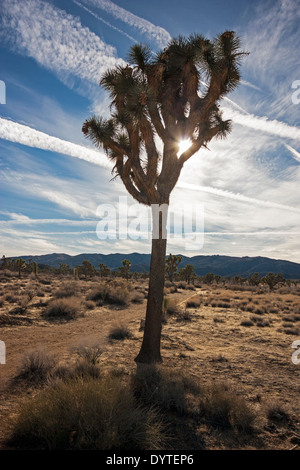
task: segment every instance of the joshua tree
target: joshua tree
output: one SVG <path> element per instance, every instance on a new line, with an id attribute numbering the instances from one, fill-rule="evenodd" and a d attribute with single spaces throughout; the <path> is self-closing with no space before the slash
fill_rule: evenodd
<path id="1" fill-rule="evenodd" d="M 179 273 L 184 279 L 189 285 L 191 281 L 191 278 L 195 275 L 194 266 L 191 264 L 187 264 L 186 266 L 181 269 Z"/>
<path id="2" fill-rule="evenodd" d="M 225 138 L 231 129 L 231 121 L 223 120 L 218 102 L 238 85 L 240 78 L 239 70 L 240 60 L 244 53 L 240 51 L 240 40 L 233 31 L 226 31 L 211 41 L 198 34 L 186 38 L 180 37 L 172 40 L 163 51 L 153 54 L 149 47 L 144 45 L 133 45 L 129 53 L 128 61 L 132 66 L 119 66 L 106 72 L 99 83 L 111 94 L 113 111 L 110 119 L 94 116 L 84 121 L 82 132 L 98 146 L 102 145 L 108 156 L 114 163 L 114 170 L 121 179 L 130 195 L 139 202 L 152 207 L 153 227 L 148 299 L 144 335 L 140 352 L 135 360 L 140 363 L 161 362 L 160 346 L 166 251 L 166 217 L 171 193 L 176 184 L 184 164 L 199 150 L 206 147 L 213 138 Z M 180 142 L 188 139 L 190 143 L 189 148 L 182 153 L 178 152 Z"/>
<path id="3" fill-rule="evenodd" d="M 109 276 L 110 272 L 110 268 L 106 265 L 103 263 L 99 263 L 100 277 L 103 278 Z"/>
<path id="4" fill-rule="evenodd" d="M 271 272 L 266 275 L 266 276 L 262 278 L 262 282 L 263 282 L 269 285 L 270 290 L 273 290 L 276 285 L 281 283 L 284 284 L 285 282 L 285 280 L 282 274 L 278 273 L 276 275 L 272 272 Z"/>
<path id="5" fill-rule="evenodd" d="M 80 274 L 84 275 L 86 279 L 91 277 L 95 275 L 96 271 L 95 268 L 92 263 L 88 260 L 83 260 L 81 266 L 79 266 L 79 274 Z"/>
<path id="6" fill-rule="evenodd" d="M 38 275 L 38 264 L 37 262 L 33 262 L 32 269 L 32 271 L 35 277 L 39 276 Z"/>
<path id="7" fill-rule="evenodd" d="M 123 277 L 127 279 L 128 282 L 129 277 L 129 273 L 131 265 L 131 261 L 126 259 L 125 258 L 122 262 L 122 267 L 119 268 L 120 271 Z"/>
<path id="8" fill-rule="evenodd" d="M 21 274 L 22 270 L 24 270 L 26 266 L 26 261 L 21 258 L 20 258 L 16 260 L 16 265 L 18 273 L 18 277 L 21 278 Z"/>
<path id="9" fill-rule="evenodd" d="M 173 279 L 174 275 L 177 271 L 178 266 L 181 262 L 182 260 L 182 256 L 178 255 L 174 255 L 170 254 L 166 260 L 166 271 L 170 281 L 173 282 Z"/>

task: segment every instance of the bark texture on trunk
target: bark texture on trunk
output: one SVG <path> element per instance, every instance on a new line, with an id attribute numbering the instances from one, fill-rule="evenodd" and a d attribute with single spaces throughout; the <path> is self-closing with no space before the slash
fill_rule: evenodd
<path id="1" fill-rule="evenodd" d="M 142 345 L 139 353 L 135 360 L 138 363 L 144 363 L 149 364 L 162 362 L 160 349 L 162 322 L 162 309 L 164 293 L 165 271 L 166 248 L 167 244 L 166 229 L 166 213 L 162 217 L 162 212 L 159 212 L 159 235 L 157 239 L 152 236 L 152 244 L 150 270 L 148 298 L 147 305 L 144 334 Z M 155 222 L 152 226 L 155 227 Z"/>

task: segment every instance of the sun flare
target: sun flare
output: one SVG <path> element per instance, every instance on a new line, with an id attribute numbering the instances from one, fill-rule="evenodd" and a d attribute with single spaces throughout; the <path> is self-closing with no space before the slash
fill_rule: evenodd
<path id="1" fill-rule="evenodd" d="M 185 139 L 187 140 L 183 140 L 179 142 L 179 148 L 178 155 L 180 155 L 184 152 L 190 147 L 191 143 L 190 139 Z"/>

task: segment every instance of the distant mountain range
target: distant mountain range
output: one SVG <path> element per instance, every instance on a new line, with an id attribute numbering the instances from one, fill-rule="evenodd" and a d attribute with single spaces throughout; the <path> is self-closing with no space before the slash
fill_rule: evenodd
<path id="1" fill-rule="evenodd" d="M 198 276 L 201 276 L 210 273 L 217 274 L 223 276 L 234 276 L 238 275 L 246 277 L 256 272 L 263 276 L 271 272 L 280 273 L 287 279 L 300 279 L 300 264 L 283 260 L 272 259 L 264 257 L 235 257 L 218 255 L 204 256 L 199 255 L 191 257 L 181 255 L 182 259 L 179 269 L 183 267 L 187 264 L 192 264 Z M 137 253 L 125 254 L 118 253 L 105 255 L 103 254 L 81 254 L 73 256 L 61 253 L 55 253 L 51 254 L 34 256 L 21 256 L 26 261 L 31 260 L 37 262 L 40 267 L 45 266 L 59 267 L 60 263 L 66 264 L 73 268 L 82 264 L 82 261 L 88 260 L 98 269 L 100 263 L 105 263 L 112 271 L 121 266 L 124 259 L 128 259 L 132 262 L 130 272 L 148 272 L 150 265 L 150 254 L 141 254 Z"/>

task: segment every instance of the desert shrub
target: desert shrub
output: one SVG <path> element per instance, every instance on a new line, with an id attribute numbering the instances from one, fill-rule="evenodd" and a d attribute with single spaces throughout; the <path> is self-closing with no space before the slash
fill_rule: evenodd
<path id="1" fill-rule="evenodd" d="M 201 300 L 191 300 L 186 302 L 186 308 L 199 308 L 201 304 L 200 301 Z"/>
<path id="2" fill-rule="evenodd" d="M 243 397 L 236 395 L 234 391 L 229 387 L 223 384 L 213 384 L 206 389 L 200 401 L 200 412 L 213 427 L 224 429 L 231 428 L 246 432 L 251 432 L 253 428 L 254 422 L 256 417 L 253 411 L 244 399 Z"/>
<path id="3" fill-rule="evenodd" d="M 67 298 L 55 299 L 49 303 L 44 312 L 44 316 L 52 318 L 74 319 L 82 315 L 81 306 L 80 301 L 75 297 L 69 297 Z"/>
<path id="4" fill-rule="evenodd" d="M 177 288 L 182 289 L 186 289 L 187 287 L 187 282 L 183 281 L 181 281 L 177 283 Z"/>
<path id="5" fill-rule="evenodd" d="M 69 283 L 64 283 L 55 291 L 54 296 L 54 297 L 59 298 L 63 298 L 72 297 L 77 294 L 78 290 L 78 287 L 76 283 L 74 282 L 67 282 Z"/>
<path id="6" fill-rule="evenodd" d="M 46 278 L 43 278 L 39 277 L 38 281 L 40 284 L 47 285 L 51 285 L 51 280 Z"/>
<path id="7" fill-rule="evenodd" d="M 176 319 L 176 321 L 179 322 L 187 322 L 192 320 L 192 316 L 190 312 L 187 310 L 182 310 L 177 314 Z"/>
<path id="8" fill-rule="evenodd" d="M 211 359 L 210 362 L 228 362 L 228 359 L 220 353 L 219 355 Z"/>
<path id="9" fill-rule="evenodd" d="M 222 308 L 230 308 L 231 306 L 231 304 L 226 302 L 218 302 L 216 305 L 217 307 Z"/>
<path id="10" fill-rule="evenodd" d="M 256 309 L 255 307 L 254 313 L 258 315 L 262 315 L 267 311 L 262 307 L 257 307 Z"/>
<path id="11" fill-rule="evenodd" d="M 95 308 L 96 304 L 95 302 L 90 300 L 86 300 L 84 303 L 84 307 L 88 310 L 93 310 Z"/>
<path id="12" fill-rule="evenodd" d="M 176 301 L 172 299 L 168 299 L 168 302 L 166 308 L 166 313 L 169 315 L 176 315 L 180 314 L 181 310 Z"/>
<path id="13" fill-rule="evenodd" d="M 174 285 L 173 282 L 166 280 L 165 282 L 165 286 L 166 288 L 170 288 Z"/>
<path id="14" fill-rule="evenodd" d="M 274 403 L 269 405 L 268 405 L 266 409 L 266 415 L 269 421 L 279 424 L 281 423 L 281 424 L 290 422 L 290 417 L 288 412 L 282 407 L 280 403 Z"/>
<path id="15" fill-rule="evenodd" d="M 39 448 L 52 450 L 61 449 L 82 449 L 97 450 L 128 449 L 155 450 L 164 448 L 165 438 L 162 422 L 157 412 L 138 406 L 134 397 L 129 388 L 123 385 L 117 377 L 105 377 L 105 379 L 75 380 L 64 382 L 59 382 L 42 390 L 39 394 L 21 404 L 19 412 L 14 424 L 11 442 L 21 445 L 25 448 Z"/>
<path id="16" fill-rule="evenodd" d="M 129 301 L 130 295 L 127 289 L 122 288 L 121 286 L 116 286 L 118 287 L 113 288 L 110 290 L 108 298 L 106 299 L 107 303 L 112 304 L 123 306 L 124 306 L 128 305 Z"/>
<path id="17" fill-rule="evenodd" d="M 300 321 L 300 315 L 296 314 L 289 314 L 291 315 L 287 315 L 282 318 L 283 321 L 285 321 L 293 323 L 299 321 Z"/>
<path id="18" fill-rule="evenodd" d="M 87 300 L 90 300 L 96 302 L 100 301 L 104 301 L 108 295 L 108 288 L 106 284 L 100 284 L 89 293 L 86 297 Z"/>
<path id="19" fill-rule="evenodd" d="M 196 382 L 191 378 L 185 375 L 182 371 L 166 370 L 157 366 L 151 365 L 143 365 L 137 369 L 136 373 L 132 377 L 132 388 L 135 396 L 141 404 L 148 406 L 154 406 L 163 411 L 174 411 L 180 414 L 188 413 L 188 407 L 187 394 L 191 393 L 197 396 L 200 392 L 200 388 Z"/>
<path id="20" fill-rule="evenodd" d="M 266 319 L 267 320 L 263 320 L 261 319 L 257 321 L 256 325 L 259 327 L 267 327 L 271 326 L 271 325 L 270 321 Z"/>
<path id="21" fill-rule="evenodd" d="M 83 379 L 95 378 L 99 378 L 101 374 L 100 368 L 98 367 L 96 363 L 94 363 L 90 362 L 87 358 L 82 358 L 75 364 L 72 373 L 73 377 L 77 378 L 79 377 Z"/>
<path id="22" fill-rule="evenodd" d="M 40 384 L 45 382 L 49 377 L 55 365 L 55 361 L 53 357 L 45 352 L 43 349 L 38 349 L 38 350 L 29 352 L 25 354 L 22 361 L 17 374 L 16 379 L 24 382 L 28 384 Z"/>
<path id="23" fill-rule="evenodd" d="M 222 318 L 218 317 L 214 317 L 213 320 L 215 323 L 223 323 L 226 321 Z"/>
<path id="24" fill-rule="evenodd" d="M 111 340 L 123 340 L 128 339 L 132 337 L 132 333 L 131 332 L 127 326 L 122 324 L 120 324 L 115 326 L 114 326 L 109 333 L 108 337 L 110 341 Z"/>
<path id="25" fill-rule="evenodd" d="M 244 326 L 249 327 L 254 326 L 254 322 L 251 320 L 244 320 L 241 322 L 241 326 Z"/>
<path id="26" fill-rule="evenodd" d="M 196 290 L 195 286 L 191 284 L 187 284 L 186 287 L 187 290 L 190 290 L 195 291 Z"/>
<path id="27" fill-rule="evenodd" d="M 4 296 L 4 300 L 9 303 L 15 303 L 19 300 L 18 296 L 17 296 L 13 294 L 7 294 Z"/>
<path id="28" fill-rule="evenodd" d="M 129 294 L 128 286 L 121 282 L 116 281 L 109 283 L 101 284 L 94 289 L 87 297 L 87 300 L 91 300 L 96 302 L 98 304 L 99 301 L 104 303 L 117 305 L 124 306 L 128 305 L 130 297 L 130 292 Z"/>
<path id="29" fill-rule="evenodd" d="M 289 335 L 296 335 L 296 336 L 300 334 L 300 330 L 298 328 L 288 327 L 286 328 L 284 328 L 284 333 L 288 334 Z"/>
<path id="30" fill-rule="evenodd" d="M 77 354 L 79 358 L 81 358 L 94 365 L 98 363 L 103 352 L 103 348 L 96 343 L 94 344 L 90 343 L 92 344 L 86 343 L 88 344 L 82 344 L 72 349 Z"/>
<path id="31" fill-rule="evenodd" d="M 139 304 L 143 303 L 145 296 L 145 295 L 139 292 L 135 293 L 131 298 L 131 302 L 133 303 L 137 303 Z"/>

